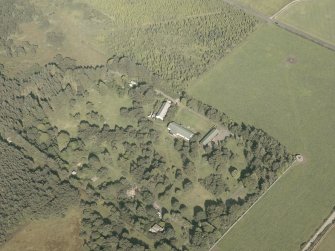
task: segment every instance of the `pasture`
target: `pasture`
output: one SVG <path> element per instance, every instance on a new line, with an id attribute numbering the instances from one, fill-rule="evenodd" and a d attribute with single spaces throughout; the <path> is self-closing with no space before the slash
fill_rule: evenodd
<path id="1" fill-rule="evenodd" d="M 68 211 L 65 217 L 53 216 L 46 219 L 42 219 L 30 222 L 23 226 L 15 234 L 4 246 L 0 247 L 0 251 L 27 250 L 50 251 L 50 250 L 59 251 L 81 251 L 82 249 L 83 240 L 79 237 L 81 210 L 77 208 Z"/>
<path id="2" fill-rule="evenodd" d="M 308 240 L 334 205 L 335 191 L 333 184 L 333 178 L 335 174 L 333 152 L 335 148 L 335 117 L 331 115 L 335 112 L 334 94 L 335 90 L 333 83 L 335 78 L 335 54 L 330 51 L 271 25 L 264 24 L 233 52 L 204 75 L 188 89 L 190 94 L 224 111 L 234 119 L 246 122 L 262 128 L 288 147 L 289 151 L 304 154 L 305 162 L 289 171 L 232 230 L 218 245 L 216 250 L 299 250 L 301 243 Z"/>
<path id="3" fill-rule="evenodd" d="M 244 5 L 245 6 L 260 12 L 266 15 L 267 15 L 271 16 L 272 15 L 278 11 L 283 7 L 289 3 L 293 1 L 291 0 L 232 0 L 232 2 L 236 2 Z"/>
<path id="4" fill-rule="evenodd" d="M 335 245 L 335 227 L 333 227 L 326 235 L 322 241 L 321 239 L 321 241 L 315 249 L 315 251 L 332 251 L 334 249 Z"/>
<path id="5" fill-rule="evenodd" d="M 335 1 L 331 0 L 305 0 L 296 3 L 278 15 L 278 19 L 303 31 L 330 43 L 335 44 L 335 17 L 334 13 L 335 5 Z"/>

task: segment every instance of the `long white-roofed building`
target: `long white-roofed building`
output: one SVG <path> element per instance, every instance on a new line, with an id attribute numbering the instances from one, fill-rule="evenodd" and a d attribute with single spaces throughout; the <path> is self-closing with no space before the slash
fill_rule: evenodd
<path id="1" fill-rule="evenodd" d="M 169 108 L 170 108 L 172 102 L 169 100 L 165 101 L 164 101 L 161 106 L 155 117 L 156 117 L 157 119 L 164 120 L 165 117 L 167 113 Z"/>
<path id="2" fill-rule="evenodd" d="M 174 122 L 170 122 L 168 125 L 168 129 L 171 134 L 176 137 L 180 137 L 187 141 L 189 141 L 194 135 L 195 134 L 191 131 L 178 124 Z"/>

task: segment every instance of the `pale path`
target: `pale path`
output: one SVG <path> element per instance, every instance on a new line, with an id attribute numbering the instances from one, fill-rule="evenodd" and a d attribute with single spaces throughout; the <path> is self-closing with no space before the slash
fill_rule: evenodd
<path id="1" fill-rule="evenodd" d="M 304 247 L 302 250 L 303 251 L 305 251 L 309 249 L 313 243 L 322 232 L 328 225 L 332 224 L 332 223 L 335 219 L 335 211 L 334 211 L 323 224 L 318 230 L 312 237 Z"/>
<path id="2" fill-rule="evenodd" d="M 295 0 L 291 2 L 286 5 L 281 9 L 269 18 L 274 19 L 283 12 L 293 5 L 294 5 L 300 2 L 301 2 L 306 0 Z"/>
<path id="3" fill-rule="evenodd" d="M 240 220 L 242 220 L 245 215 L 261 200 L 271 189 L 291 168 L 292 167 L 297 163 L 296 159 L 284 172 L 281 176 L 277 178 L 275 182 L 271 184 L 269 188 L 250 206 L 234 223 L 222 236 L 218 239 L 208 251 L 212 251 L 223 238 L 227 235 Z"/>
<path id="4" fill-rule="evenodd" d="M 318 247 L 327 236 L 333 229 L 335 226 L 335 224 L 333 224 L 320 239 L 314 246 L 311 251 L 313 251 L 317 249 Z"/>

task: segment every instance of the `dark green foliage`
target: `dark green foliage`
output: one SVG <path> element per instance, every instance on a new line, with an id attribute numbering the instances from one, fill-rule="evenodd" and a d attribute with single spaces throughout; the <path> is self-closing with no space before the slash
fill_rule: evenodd
<path id="1" fill-rule="evenodd" d="M 193 184 L 190 179 L 185 178 L 182 183 L 183 187 L 183 188 L 185 192 L 190 190 L 193 186 Z"/>
<path id="2" fill-rule="evenodd" d="M 226 127 L 230 122 L 231 121 L 229 118 L 226 114 L 211 106 L 206 104 L 201 101 L 189 96 L 185 93 L 183 93 L 183 102 L 185 102 L 187 106 L 188 107 L 197 112 L 198 112 L 203 115 L 214 121 L 222 124 Z"/>
<path id="3" fill-rule="evenodd" d="M 221 174 L 212 174 L 203 179 L 199 179 L 200 184 L 203 186 L 214 195 L 219 195 L 223 193 L 224 192 L 229 191 L 229 188 L 227 184 L 225 183 Z"/>
<path id="4" fill-rule="evenodd" d="M 74 188 L 66 181 L 62 181 L 59 177 L 56 171 L 51 169 L 47 166 L 41 167 L 35 167 L 33 162 L 27 158 L 16 148 L 7 144 L 0 138 L 0 182 L 1 186 L 0 207 L 0 213 L 1 217 L 0 226 L 0 243 L 4 242 L 11 230 L 14 230 L 14 226 L 26 217 L 36 217 L 47 216 L 50 214 L 60 214 L 68 207 L 74 204 L 78 201 L 78 191 Z"/>

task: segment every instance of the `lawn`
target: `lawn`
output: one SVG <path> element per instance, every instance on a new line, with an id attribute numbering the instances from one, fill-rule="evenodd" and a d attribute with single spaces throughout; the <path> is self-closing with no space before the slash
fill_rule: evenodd
<path id="1" fill-rule="evenodd" d="M 244 5 L 262 13 L 270 16 L 274 14 L 278 11 L 283 7 L 289 3 L 293 1 L 291 0 L 232 0 L 232 2 L 235 2 L 240 3 Z"/>
<path id="2" fill-rule="evenodd" d="M 197 113 L 191 111 L 183 107 L 179 107 L 174 118 L 175 122 L 176 122 L 182 125 L 195 133 L 200 133 L 202 138 L 211 128 L 215 124 L 211 121 L 203 117 Z"/>
<path id="3" fill-rule="evenodd" d="M 335 44 L 335 13 L 334 15 L 335 7 L 335 0 L 305 0 L 297 3 L 293 5 L 279 15 L 278 19 L 301 30 L 326 41 Z"/>
<path id="4" fill-rule="evenodd" d="M 316 251 L 330 251 L 334 250 L 335 244 L 335 227 L 333 227 L 327 234 L 325 237 L 317 247 L 315 250 Z"/>
<path id="5" fill-rule="evenodd" d="M 335 117 L 331 115 L 335 112 L 334 96 L 335 92 L 334 84 L 335 76 L 335 54 L 330 51 L 271 25 L 263 25 L 226 58 L 205 74 L 196 83 L 190 83 L 189 92 L 196 97 L 223 110 L 234 119 L 252 124 L 263 129 L 279 140 L 288 147 L 290 151 L 303 154 L 305 158 L 304 164 L 296 167 L 288 172 L 271 190 L 220 243 L 216 250 L 299 250 L 300 244 L 308 239 L 318 227 L 334 205 L 335 191 L 333 178 L 335 174 L 333 152 L 335 148 Z"/>

